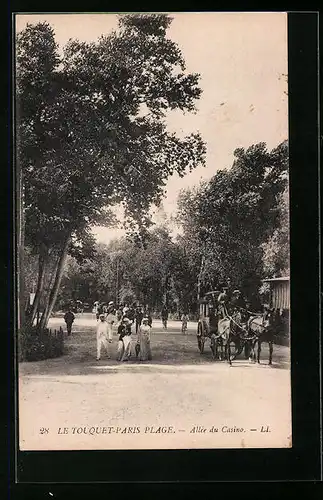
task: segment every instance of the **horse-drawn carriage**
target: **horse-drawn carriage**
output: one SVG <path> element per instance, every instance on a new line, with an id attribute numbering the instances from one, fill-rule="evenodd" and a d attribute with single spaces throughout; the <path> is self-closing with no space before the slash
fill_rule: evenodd
<path id="1" fill-rule="evenodd" d="M 272 311 L 266 307 L 262 313 L 253 313 L 241 308 L 237 308 L 233 310 L 228 310 L 225 306 L 220 307 L 217 301 L 220 291 L 213 291 L 206 294 L 199 302 L 199 316 L 197 330 L 197 340 L 200 353 L 204 353 L 205 342 L 209 340 L 213 358 L 221 360 L 225 359 L 231 364 L 234 359 L 244 351 L 245 357 L 251 360 L 260 362 L 261 342 L 268 342 L 269 346 L 269 364 L 272 363 L 273 342 L 274 334 L 272 320 Z M 257 357 L 255 351 L 257 345 Z"/>

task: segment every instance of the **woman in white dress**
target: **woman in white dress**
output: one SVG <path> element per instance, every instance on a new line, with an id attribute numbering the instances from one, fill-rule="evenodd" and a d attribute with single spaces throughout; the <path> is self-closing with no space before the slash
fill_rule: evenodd
<path id="1" fill-rule="evenodd" d="M 142 321 L 142 324 L 139 329 L 138 339 L 138 343 L 140 347 L 140 352 L 139 350 L 140 358 L 138 358 L 142 361 L 151 360 L 152 358 L 150 343 L 150 338 L 151 328 L 148 323 L 148 318 L 144 317 Z"/>

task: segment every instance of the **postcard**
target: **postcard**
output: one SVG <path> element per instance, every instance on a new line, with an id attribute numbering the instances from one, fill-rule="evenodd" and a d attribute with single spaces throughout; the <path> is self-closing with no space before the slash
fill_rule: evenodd
<path id="1" fill-rule="evenodd" d="M 17 177 L 18 238 L 17 347 L 19 450 L 108 450 L 290 448 L 292 444 L 291 407 L 290 334 L 288 87 L 287 13 L 279 12 L 199 12 L 163 13 L 15 14 L 14 19 L 15 136 Z"/>

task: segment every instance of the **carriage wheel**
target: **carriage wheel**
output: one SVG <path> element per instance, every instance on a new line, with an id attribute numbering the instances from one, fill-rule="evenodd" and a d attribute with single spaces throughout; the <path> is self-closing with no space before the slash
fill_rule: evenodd
<path id="1" fill-rule="evenodd" d="M 199 323 L 198 328 L 197 335 L 198 347 L 201 354 L 203 354 L 204 350 L 204 345 L 205 339 L 204 339 L 202 326 Z"/>

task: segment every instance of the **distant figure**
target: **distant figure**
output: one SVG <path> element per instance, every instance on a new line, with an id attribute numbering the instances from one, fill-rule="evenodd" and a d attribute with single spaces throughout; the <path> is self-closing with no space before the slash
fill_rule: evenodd
<path id="1" fill-rule="evenodd" d="M 141 306 L 138 306 L 135 313 L 135 329 L 137 335 L 138 331 L 138 330 L 141 325 L 143 317 L 143 312 Z"/>
<path id="2" fill-rule="evenodd" d="M 75 319 L 75 316 L 71 310 L 69 309 L 65 314 L 64 316 L 64 320 L 66 324 L 67 330 L 67 335 L 70 336 L 71 334 L 72 329 L 72 325 Z"/>
<path id="3" fill-rule="evenodd" d="M 150 343 L 151 328 L 148 324 L 148 318 L 144 317 L 142 321 L 142 325 L 140 326 L 138 338 L 139 349 L 140 357 L 140 361 L 152 360 L 152 357 Z M 138 353 L 137 348 L 136 350 L 136 355 Z"/>
<path id="4" fill-rule="evenodd" d="M 108 314 L 114 312 L 115 308 L 114 306 L 114 302 L 112 301 L 111 300 L 108 304 L 107 311 Z"/>
<path id="5" fill-rule="evenodd" d="M 167 306 L 165 305 L 164 305 L 161 312 L 161 315 L 163 327 L 165 329 L 167 329 L 168 311 Z"/>
<path id="6" fill-rule="evenodd" d="M 129 308 L 128 304 L 124 304 L 126 305 L 124 306 L 122 311 L 124 316 L 127 316 L 128 310 L 129 312 Z"/>
<path id="7" fill-rule="evenodd" d="M 124 312 L 124 316 L 128 318 L 131 322 L 134 322 L 135 320 L 135 308 L 134 310 L 133 306 L 130 306 L 126 312 L 125 314 Z"/>
<path id="8" fill-rule="evenodd" d="M 103 345 L 106 351 L 108 359 L 109 358 L 110 358 L 109 348 L 108 344 L 112 342 L 112 336 L 109 331 L 109 326 L 105 318 L 105 314 L 101 313 L 99 317 L 99 322 L 97 326 L 96 332 L 97 334 L 97 361 L 99 361 L 101 357 L 101 351 L 102 345 Z"/>
<path id="9" fill-rule="evenodd" d="M 185 334 L 187 330 L 188 316 L 186 313 L 183 313 L 181 317 L 182 325 L 182 329 L 181 329 L 183 334 Z"/>
<path id="10" fill-rule="evenodd" d="M 119 326 L 122 320 L 123 313 L 122 312 L 122 307 L 119 305 L 116 310 L 116 319 L 118 326 Z"/>
<path id="11" fill-rule="evenodd" d="M 146 307 L 144 314 L 144 316 L 148 318 L 148 324 L 151 328 L 152 326 L 152 317 L 151 315 L 148 307 Z"/>
<path id="12" fill-rule="evenodd" d="M 96 316 L 97 320 L 99 321 L 100 314 L 104 314 L 104 308 L 103 310 L 104 303 L 100 303 L 97 305 Z"/>
<path id="13" fill-rule="evenodd" d="M 106 319 L 108 326 L 108 334 L 109 338 L 113 339 L 113 325 L 116 321 L 116 317 L 114 308 L 110 308 L 112 307 L 110 306 L 107 314 Z"/>

